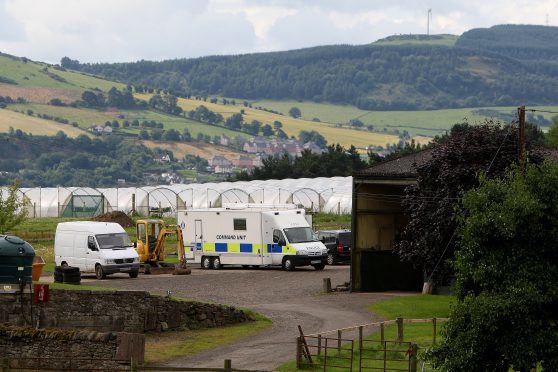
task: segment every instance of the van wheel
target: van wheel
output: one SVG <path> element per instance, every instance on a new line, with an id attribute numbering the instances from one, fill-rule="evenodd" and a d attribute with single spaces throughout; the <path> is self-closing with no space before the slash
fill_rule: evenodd
<path id="1" fill-rule="evenodd" d="M 215 257 L 213 260 L 213 269 L 221 269 L 222 265 L 221 264 L 220 259 L 219 257 Z"/>
<path id="2" fill-rule="evenodd" d="M 324 269 L 325 268 L 325 264 L 323 263 L 320 264 L 312 265 L 314 268 L 314 269 L 319 271 Z"/>
<path id="3" fill-rule="evenodd" d="M 213 267 L 213 263 L 210 257 L 204 256 L 203 258 L 202 256 L 201 265 L 202 269 L 210 269 Z"/>
<path id="4" fill-rule="evenodd" d="M 333 265 L 334 263 L 334 258 L 333 254 L 329 253 L 327 257 L 327 264 L 329 265 Z"/>
<path id="5" fill-rule="evenodd" d="M 129 277 L 132 278 L 136 278 L 138 277 L 138 273 L 140 272 L 137 271 L 133 271 L 129 273 Z"/>
<path id="6" fill-rule="evenodd" d="M 95 271 L 96 277 L 99 281 L 100 280 L 106 279 L 106 275 L 103 270 L 101 265 L 99 264 L 98 263 L 95 267 Z"/>
<path id="7" fill-rule="evenodd" d="M 295 268 L 292 258 L 288 257 L 285 257 L 283 260 L 282 266 L 284 270 L 289 271 L 293 271 Z"/>

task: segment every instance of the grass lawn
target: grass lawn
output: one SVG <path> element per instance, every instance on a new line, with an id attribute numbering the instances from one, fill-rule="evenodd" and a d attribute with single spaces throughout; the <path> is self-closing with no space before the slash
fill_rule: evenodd
<path id="1" fill-rule="evenodd" d="M 398 296 L 368 305 L 367 309 L 390 320 L 400 317 L 408 319 L 427 319 L 435 317 L 448 317 L 451 303 L 455 300 L 453 296 L 413 295 L 411 296 Z M 415 323 L 411 324 L 404 324 L 404 341 L 419 344 L 419 361 L 421 350 L 432 345 L 433 330 L 432 323 Z M 379 347 L 380 330 L 364 338 L 364 348 Z M 397 325 L 388 325 L 385 329 L 385 341 L 396 341 L 397 331 Z M 330 363 L 343 364 L 341 368 L 332 368 L 327 370 L 340 371 L 347 370 L 349 362 L 347 359 L 331 359 Z M 295 360 L 279 366 L 278 371 L 297 371 Z M 355 342 L 355 351 L 353 355 L 353 369 L 358 366 L 360 356 L 356 339 Z M 404 359 L 407 348 L 406 343 L 404 348 L 396 352 L 392 352 L 392 357 Z M 366 367 L 383 368 L 383 362 L 366 360 Z M 396 368 L 405 368 L 408 362 L 393 362 L 387 367 Z M 382 352 L 367 351 L 366 358 L 372 358 L 381 357 Z M 341 351 L 340 355 L 334 351 L 330 356 L 340 356 L 344 358 L 350 357 L 350 353 Z M 441 323 L 437 327 L 437 341 L 441 339 Z M 393 344 L 388 348 L 397 349 L 397 345 Z"/>
<path id="2" fill-rule="evenodd" d="M 255 322 L 244 323 L 225 327 L 194 330 L 175 331 L 163 333 L 150 333 L 146 334 L 145 361 L 148 364 L 155 364 L 167 361 L 174 358 L 190 356 L 207 350 L 222 346 L 231 344 L 242 339 L 256 334 L 266 329 L 272 325 L 271 320 L 259 314 L 252 313 L 256 320 Z"/>
<path id="3" fill-rule="evenodd" d="M 322 230 L 350 229 L 351 229 L 351 215 L 347 214 L 343 215 L 339 215 L 331 213 L 319 213 L 313 216 L 313 228 L 315 231 Z"/>

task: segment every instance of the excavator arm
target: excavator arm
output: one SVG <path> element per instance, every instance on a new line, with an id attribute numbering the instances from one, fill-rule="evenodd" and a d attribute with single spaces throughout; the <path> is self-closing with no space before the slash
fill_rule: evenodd
<path id="1" fill-rule="evenodd" d="M 179 262 L 174 269 L 174 274 L 189 274 L 190 270 L 186 265 L 183 237 L 181 227 L 174 225 L 165 225 L 162 220 L 139 220 L 136 222 L 137 226 L 137 249 L 141 262 L 147 265 L 145 272 L 155 273 L 157 271 L 164 274 L 165 270 L 161 270 L 162 264 L 166 257 L 165 244 L 167 236 L 172 235 L 176 235 L 177 243 L 177 251 Z M 156 268 L 160 270 L 151 270 Z"/>

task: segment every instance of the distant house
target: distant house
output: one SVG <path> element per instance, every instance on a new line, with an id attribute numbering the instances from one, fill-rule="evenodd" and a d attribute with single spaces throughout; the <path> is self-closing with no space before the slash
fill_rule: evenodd
<path id="1" fill-rule="evenodd" d="M 263 164 L 263 157 L 261 155 L 257 155 L 252 159 L 252 163 L 253 167 L 261 167 Z"/>
<path id="2" fill-rule="evenodd" d="M 231 161 L 228 160 L 228 159 L 221 155 L 215 155 L 208 159 L 208 162 L 209 166 L 213 167 L 220 166 L 229 166 L 231 165 Z"/>
<path id="3" fill-rule="evenodd" d="M 226 165 L 220 166 L 222 165 L 217 165 L 216 167 L 215 165 L 214 172 L 217 173 L 221 174 L 226 173 L 232 173 L 233 171 L 233 166 L 231 165 Z"/>
<path id="4" fill-rule="evenodd" d="M 113 128 L 110 126 L 107 126 L 103 127 L 103 132 L 106 133 L 111 133 L 113 132 Z"/>
<path id="5" fill-rule="evenodd" d="M 231 140 L 228 136 L 224 135 L 221 135 L 220 138 L 220 144 L 223 146 L 230 146 L 231 142 Z"/>
<path id="6" fill-rule="evenodd" d="M 294 157 L 295 156 L 300 156 L 302 152 L 302 149 L 298 142 L 291 142 L 283 145 L 283 151 Z"/>
<path id="7" fill-rule="evenodd" d="M 236 167 L 246 169 L 252 169 L 253 167 L 253 161 L 251 157 L 241 155 L 237 155 L 231 160 L 232 164 Z"/>
<path id="8" fill-rule="evenodd" d="M 157 160 L 160 162 L 170 162 L 171 160 L 170 156 L 167 154 L 166 154 Z"/>
<path id="9" fill-rule="evenodd" d="M 319 154 L 323 153 L 323 149 L 322 149 L 317 145 L 313 142 L 308 142 L 303 145 L 303 149 L 305 150 L 309 150 L 314 154 Z"/>
<path id="10" fill-rule="evenodd" d="M 269 147 L 268 141 L 264 140 L 263 138 L 257 137 L 256 138 L 252 138 L 244 144 L 243 149 L 245 152 L 250 153 L 256 154 L 257 153 L 265 153 L 266 151 Z"/>
<path id="11" fill-rule="evenodd" d="M 89 131 L 94 133 L 98 133 L 100 134 L 104 132 L 104 127 L 99 125 L 94 125 L 88 128 Z"/>

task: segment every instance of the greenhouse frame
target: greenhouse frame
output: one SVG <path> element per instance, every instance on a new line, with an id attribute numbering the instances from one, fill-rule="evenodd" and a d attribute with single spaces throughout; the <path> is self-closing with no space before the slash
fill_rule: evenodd
<path id="1" fill-rule="evenodd" d="M 236 203 L 285 204 L 295 204 L 313 212 L 323 212 L 339 214 L 350 214 L 352 201 L 352 177 L 335 177 L 331 178 L 311 178 L 239 182 L 206 183 L 202 184 L 185 184 L 116 188 L 65 187 L 47 188 L 19 188 L 20 197 L 25 199 L 29 218 L 58 217 L 91 217 L 113 211 L 121 211 L 128 214 L 135 212 L 141 215 L 157 214 L 163 216 L 174 216 L 177 210 L 218 207 Z"/>

